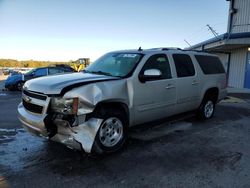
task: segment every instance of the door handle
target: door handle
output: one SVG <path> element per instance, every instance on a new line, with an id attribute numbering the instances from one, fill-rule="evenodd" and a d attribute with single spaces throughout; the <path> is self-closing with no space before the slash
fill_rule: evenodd
<path id="1" fill-rule="evenodd" d="M 200 83 L 196 81 L 194 81 L 193 80 L 192 85 L 198 85 Z"/>
<path id="2" fill-rule="evenodd" d="M 164 88 L 169 89 L 175 88 L 175 86 L 171 84 L 169 84 Z"/>

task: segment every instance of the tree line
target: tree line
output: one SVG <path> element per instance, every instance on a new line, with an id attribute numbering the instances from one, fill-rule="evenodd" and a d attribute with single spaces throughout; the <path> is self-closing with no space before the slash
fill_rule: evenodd
<path id="1" fill-rule="evenodd" d="M 28 68 L 43 67 L 48 66 L 52 64 L 65 64 L 72 65 L 70 64 L 75 63 L 74 61 L 64 62 L 60 62 L 44 61 L 36 61 L 34 60 L 20 61 L 12 59 L 0 59 L 0 67 L 24 67 Z"/>

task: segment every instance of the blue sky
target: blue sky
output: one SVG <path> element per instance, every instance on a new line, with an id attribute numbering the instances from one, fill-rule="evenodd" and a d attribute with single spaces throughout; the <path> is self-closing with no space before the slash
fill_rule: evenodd
<path id="1" fill-rule="evenodd" d="M 139 47 L 148 48 L 168 46 L 175 47 L 186 47 L 185 38 L 190 44 L 195 44 L 209 38 L 213 37 L 211 33 L 207 30 L 206 24 L 210 24 L 219 34 L 226 32 L 228 13 L 228 2 L 224 0 L 128 0 L 45 0 L 0 0 L 0 58 L 9 58 L 23 60 L 33 59 L 36 60 L 52 60 L 62 61 L 75 60 L 81 57 L 89 57 L 94 60 L 102 54 L 112 50 L 129 49 L 134 49 Z"/>

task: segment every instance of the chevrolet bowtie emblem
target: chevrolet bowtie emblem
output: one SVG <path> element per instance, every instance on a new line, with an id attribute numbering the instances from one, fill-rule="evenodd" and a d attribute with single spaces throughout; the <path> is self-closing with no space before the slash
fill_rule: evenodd
<path id="1" fill-rule="evenodd" d="M 31 98 L 27 96 L 23 96 L 23 99 L 27 102 L 31 102 L 32 99 Z"/>

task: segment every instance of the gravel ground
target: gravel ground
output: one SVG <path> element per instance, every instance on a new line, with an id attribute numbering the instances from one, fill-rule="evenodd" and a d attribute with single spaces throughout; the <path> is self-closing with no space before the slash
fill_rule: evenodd
<path id="1" fill-rule="evenodd" d="M 4 88 L 4 82 L 7 78 L 9 76 L 0 75 L 0 90 L 1 92 Z"/>
<path id="2" fill-rule="evenodd" d="M 0 81 L 2 81 L 6 80 L 8 76 L 2 75 L 0 75 Z"/>

